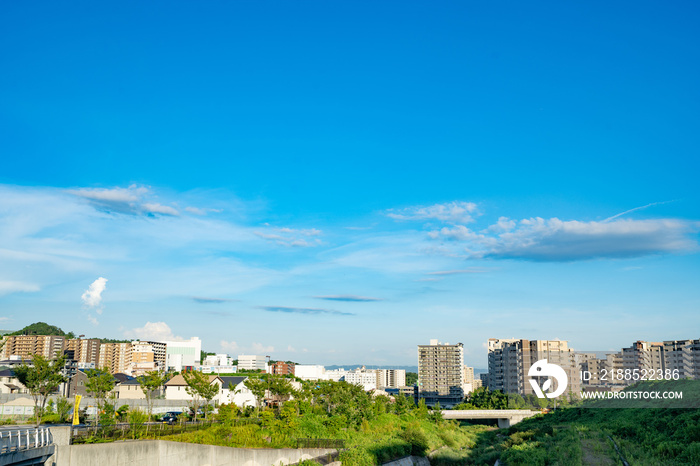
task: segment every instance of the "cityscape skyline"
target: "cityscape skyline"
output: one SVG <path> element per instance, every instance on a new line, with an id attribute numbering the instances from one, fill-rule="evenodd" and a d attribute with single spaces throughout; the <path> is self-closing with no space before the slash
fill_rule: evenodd
<path id="1" fill-rule="evenodd" d="M 693 338 L 700 325 L 698 148 L 700 55 L 694 5 L 590 4 L 425 5 L 420 3 L 346 4 L 194 5 L 158 2 L 122 10 L 112 5 L 85 4 L 81 9 L 42 2 L 3 5 L 0 57 L 7 72 L 0 75 L 0 146 L 4 155 L 0 178 L 0 328 L 17 329 L 40 320 L 79 334 L 111 338 L 158 340 L 202 338 L 204 351 L 271 355 L 275 359 L 322 364 L 415 365 L 416 347 L 434 338 L 463 345 L 465 365 L 486 368 L 487 338 L 561 339 L 578 351 L 615 350 L 636 340 L 659 341 Z"/>

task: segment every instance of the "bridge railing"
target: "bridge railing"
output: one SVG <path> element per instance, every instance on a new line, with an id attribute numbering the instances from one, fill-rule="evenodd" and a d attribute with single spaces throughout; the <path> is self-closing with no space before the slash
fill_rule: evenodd
<path id="1" fill-rule="evenodd" d="M 48 427 L 38 428 L 4 430 L 0 431 L 0 454 L 48 446 L 53 444 L 53 437 Z"/>

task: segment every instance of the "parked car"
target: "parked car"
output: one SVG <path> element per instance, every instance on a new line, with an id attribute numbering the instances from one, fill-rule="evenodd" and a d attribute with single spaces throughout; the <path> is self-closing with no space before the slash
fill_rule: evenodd
<path id="1" fill-rule="evenodd" d="M 161 421 L 165 423 L 172 424 L 178 421 L 178 416 L 182 413 L 176 412 L 167 412 L 161 419 Z"/>

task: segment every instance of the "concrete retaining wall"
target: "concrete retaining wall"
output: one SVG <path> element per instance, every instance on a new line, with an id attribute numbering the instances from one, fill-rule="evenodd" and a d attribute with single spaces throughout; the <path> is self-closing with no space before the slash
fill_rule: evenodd
<path id="1" fill-rule="evenodd" d="M 386 463 L 381 466 L 430 466 L 429 458 L 424 457 L 412 456 L 408 456 L 403 458 Z"/>
<path id="2" fill-rule="evenodd" d="M 157 440 L 141 440 L 87 445 L 64 445 L 57 447 L 54 466 L 82 466 L 86 465 L 119 466 L 145 465 L 154 466 L 232 466 L 274 466 L 285 465 L 325 455 L 337 450 L 329 449 L 245 449 Z"/>

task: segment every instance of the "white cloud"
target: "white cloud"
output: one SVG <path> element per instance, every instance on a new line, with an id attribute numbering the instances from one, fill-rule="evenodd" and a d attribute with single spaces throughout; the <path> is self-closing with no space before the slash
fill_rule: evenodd
<path id="1" fill-rule="evenodd" d="M 132 185 L 127 188 L 119 188 L 121 187 L 107 189 L 99 188 L 84 188 L 69 190 L 67 192 L 76 196 L 86 199 L 96 208 L 110 212 L 140 215 L 150 215 L 157 214 L 171 216 L 177 216 L 181 213 L 176 209 L 159 203 L 145 200 L 148 197 L 152 197 L 151 192 L 148 188 L 136 185 Z"/>
<path id="2" fill-rule="evenodd" d="M 470 223 L 474 221 L 473 215 L 478 213 L 477 204 L 470 202 L 454 201 L 449 203 L 437 204 L 430 206 L 415 206 L 397 210 L 391 209 L 387 211 L 387 216 L 394 219 L 411 221 L 420 220 L 437 220 L 443 222 L 452 224 L 463 223 Z"/>
<path id="3" fill-rule="evenodd" d="M 235 341 L 231 341 L 221 340 L 220 342 L 220 346 L 223 350 L 227 352 L 232 353 L 238 350 L 239 346 Z"/>
<path id="4" fill-rule="evenodd" d="M 177 216 L 180 214 L 176 209 L 172 207 L 166 206 L 156 203 L 144 203 L 141 207 L 145 212 L 150 213 Z"/>
<path id="5" fill-rule="evenodd" d="M 271 353 L 275 351 L 273 346 L 264 346 L 263 344 L 259 343 L 253 343 L 252 345 L 252 349 L 254 353 L 261 355 L 263 355 L 267 353 Z"/>
<path id="6" fill-rule="evenodd" d="M 454 241 L 467 250 L 471 258 L 485 257 L 541 261 L 568 261 L 598 258 L 629 258 L 655 254 L 691 252 L 698 249 L 697 241 L 690 236 L 699 230 L 700 223 L 674 219 L 640 220 L 620 220 L 599 222 L 571 221 L 563 221 L 557 218 L 545 219 L 538 217 L 520 220 L 514 227 L 510 220 L 498 222 L 506 223 L 507 229 L 490 227 L 484 232 L 492 232 L 478 234 L 461 225 L 429 232 L 429 238 Z"/>
<path id="7" fill-rule="evenodd" d="M 107 279 L 102 277 L 98 277 L 81 296 L 83 303 L 86 307 L 94 309 L 98 314 L 102 313 L 101 303 L 102 301 L 102 292 L 105 291 Z"/>
<path id="8" fill-rule="evenodd" d="M 289 344 L 286 351 L 289 352 L 294 353 L 298 351 L 293 347 L 290 345 Z"/>
<path id="9" fill-rule="evenodd" d="M 495 233 L 511 231 L 516 227 L 517 223 L 515 220 L 508 219 L 507 217 L 500 217 L 497 223 L 488 227 L 486 231 L 491 232 L 495 232 Z"/>
<path id="10" fill-rule="evenodd" d="M 122 203 L 129 204 L 138 202 L 141 197 L 148 193 L 148 189 L 144 187 L 138 187 L 133 185 L 128 188 L 95 189 L 85 188 L 74 190 L 68 190 L 69 193 L 92 200 L 101 202 L 118 203 Z"/>
<path id="11" fill-rule="evenodd" d="M 94 206 L 104 210 L 122 213 L 138 213 L 140 210 L 140 204 L 143 197 L 149 193 L 148 188 L 132 185 L 127 188 L 121 188 L 119 187 L 107 189 L 99 188 L 81 188 L 66 191 L 69 193 L 86 199 Z"/>
<path id="12" fill-rule="evenodd" d="M 87 315 L 87 320 L 94 325 L 97 326 L 99 325 L 99 322 L 96 317 L 95 317 L 90 314 Z"/>
<path id="13" fill-rule="evenodd" d="M 476 233 L 462 225 L 457 225 L 453 227 L 444 227 L 436 231 L 432 231 L 428 233 L 428 237 L 435 239 L 441 238 L 449 240 L 467 241 L 468 240 L 480 241 L 484 239 L 484 235 Z"/>
<path id="14" fill-rule="evenodd" d="M 164 322 L 151 322 L 149 321 L 142 327 L 124 331 L 124 336 L 129 338 L 152 341 L 182 341 L 185 340 L 181 337 L 174 335 L 170 327 Z"/>

